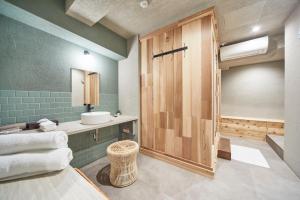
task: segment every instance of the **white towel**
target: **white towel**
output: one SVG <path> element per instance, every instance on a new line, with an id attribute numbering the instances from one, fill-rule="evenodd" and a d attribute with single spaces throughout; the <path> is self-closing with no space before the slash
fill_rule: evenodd
<path id="1" fill-rule="evenodd" d="M 57 127 L 56 124 L 51 124 L 49 125 L 40 125 L 40 130 L 44 131 L 42 132 L 47 132 L 56 130 Z"/>
<path id="2" fill-rule="evenodd" d="M 48 172 L 62 170 L 68 166 L 73 157 L 71 149 L 67 148 L 60 148 L 60 149 L 29 152 L 25 153 L 14 154 L 8 155 L 4 155 L 0 156 L 0 181 L 10 180 L 18 178 L 31 176 L 34 175 L 46 173 Z"/>
<path id="3" fill-rule="evenodd" d="M 42 119 L 38 121 L 40 128 L 40 130 L 44 131 L 44 132 L 56 130 L 57 126 L 56 123 L 53 122 L 45 118 L 43 119 Z"/>
<path id="4" fill-rule="evenodd" d="M 62 148 L 67 147 L 68 137 L 64 131 L 52 131 L 54 132 L 36 133 L 18 134 L 14 134 L 0 135 L 0 155 L 5 154 L 9 154 L 26 151 L 34 150 L 51 149 Z"/>

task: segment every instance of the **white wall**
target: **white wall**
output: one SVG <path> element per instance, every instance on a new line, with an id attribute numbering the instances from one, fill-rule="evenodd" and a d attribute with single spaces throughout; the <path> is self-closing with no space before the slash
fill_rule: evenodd
<path id="1" fill-rule="evenodd" d="M 138 37 L 136 36 L 127 41 L 128 45 L 128 58 L 127 58 L 118 62 L 118 80 L 119 100 L 119 109 L 121 110 L 122 114 L 126 115 L 139 116 L 139 44 Z"/>
<path id="2" fill-rule="evenodd" d="M 284 158 L 285 160 L 295 173 L 300 177 L 300 34 L 300 2 L 297 7 L 287 20 L 285 26 L 285 135 Z"/>
<path id="3" fill-rule="evenodd" d="M 284 61 L 278 61 L 276 62 L 271 62 L 234 67 L 233 67 L 228 70 L 222 70 L 222 83 L 221 114 L 225 115 L 243 117 L 264 118 L 273 119 L 283 119 L 284 115 Z"/>

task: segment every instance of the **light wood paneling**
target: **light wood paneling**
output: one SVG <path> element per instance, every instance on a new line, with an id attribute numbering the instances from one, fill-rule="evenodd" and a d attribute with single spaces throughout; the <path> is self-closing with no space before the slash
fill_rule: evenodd
<path id="1" fill-rule="evenodd" d="M 195 165 L 206 166 L 212 170 L 214 166 L 214 124 L 214 106 L 216 102 L 214 98 L 216 75 L 217 67 L 216 63 L 217 45 L 214 39 L 212 13 L 206 15 L 202 15 L 196 19 L 188 18 L 189 22 L 160 31 L 150 37 L 145 38 L 141 40 L 141 113 L 142 119 L 141 146 L 149 151 L 154 150 L 156 154 L 160 153 L 166 156 L 170 156 L 174 159 L 178 159 L 182 162 L 188 162 Z M 153 55 L 187 46 L 187 50 L 154 58 Z"/>
<path id="2" fill-rule="evenodd" d="M 84 74 L 84 104 L 90 104 L 90 83 L 89 74 L 88 76 L 89 72 L 87 71 L 85 71 Z"/>
<path id="3" fill-rule="evenodd" d="M 99 92 L 100 94 L 100 87 L 99 74 L 97 73 L 93 73 L 89 75 L 90 81 L 90 104 L 95 105 L 99 105 L 100 97 Z"/>
<path id="4" fill-rule="evenodd" d="M 222 116 L 221 121 L 221 133 L 224 135 L 228 135 L 259 140 L 264 140 L 266 139 L 266 135 L 269 134 L 284 135 L 284 123 L 282 120 L 266 119 L 245 118 L 241 117 Z"/>
<path id="5" fill-rule="evenodd" d="M 100 99 L 100 81 L 99 74 L 97 73 L 85 71 L 84 74 L 84 104 L 99 105 Z"/>

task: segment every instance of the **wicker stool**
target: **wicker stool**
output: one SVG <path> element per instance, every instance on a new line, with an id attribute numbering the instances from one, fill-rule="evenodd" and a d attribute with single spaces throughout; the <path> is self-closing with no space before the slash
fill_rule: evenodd
<path id="1" fill-rule="evenodd" d="M 116 142 L 108 146 L 107 151 L 107 156 L 111 163 L 110 178 L 110 180 L 111 184 L 117 187 L 124 187 L 129 185 L 136 181 L 137 173 L 137 167 L 136 160 L 137 154 L 139 147 L 137 143 L 133 141 L 127 140 L 122 141 Z"/>

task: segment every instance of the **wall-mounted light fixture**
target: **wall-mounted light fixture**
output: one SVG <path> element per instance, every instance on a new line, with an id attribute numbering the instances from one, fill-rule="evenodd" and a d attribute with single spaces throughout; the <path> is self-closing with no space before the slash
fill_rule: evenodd
<path id="1" fill-rule="evenodd" d="M 87 50 L 84 50 L 80 57 L 80 62 L 82 66 L 93 66 L 95 63 L 95 59 L 93 55 Z"/>

